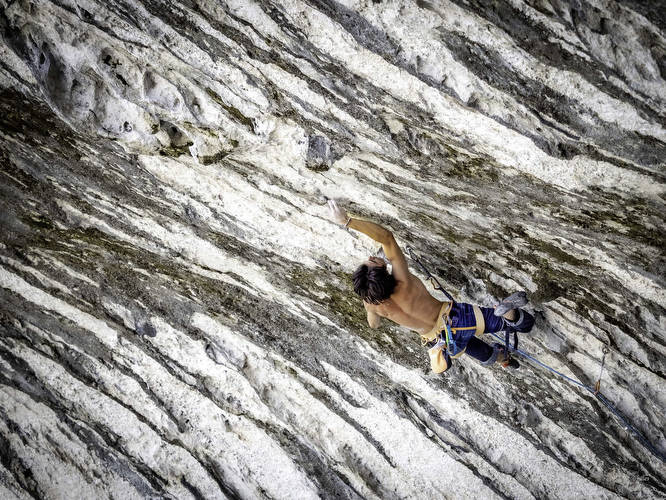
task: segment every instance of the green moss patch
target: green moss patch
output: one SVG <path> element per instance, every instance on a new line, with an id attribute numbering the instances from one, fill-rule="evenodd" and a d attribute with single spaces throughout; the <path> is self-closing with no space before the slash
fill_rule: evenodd
<path id="1" fill-rule="evenodd" d="M 244 115 L 241 111 L 236 108 L 225 103 L 223 99 L 214 91 L 211 88 L 207 87 L 206 92 L 212 100 L 222 107 L 226 112 L 236 120 L 251 130 L 254 130 L 252 120 Z"/>

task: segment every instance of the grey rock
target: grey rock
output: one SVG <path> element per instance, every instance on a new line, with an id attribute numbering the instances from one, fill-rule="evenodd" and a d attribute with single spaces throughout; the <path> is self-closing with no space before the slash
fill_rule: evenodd
<path id="1" fill-rule="evenodd" d="M 308 166 L 311 170 L 320 171 L 328 170 L 331 166 L 332 161 L 331 154 L 331 148 L 330 141 L 324 137 L 319 135 L 311 135 L 308 140 L 308 148 L 306 161 Z"/>
<path id="2" fill-rule="evenodd" d="M 472 498 L 664 498 L 664 396 L 666 304 L 664 297 L 666 106 L 663 17 L 653 3 L 526 2 L 295 2 L 52 2 L 0 2 L 0 394 L 0 495 L 22 498 Z M 526 290 L 538 321 L 530 335 L 521 336 L 520 348 L 587 385 L 597 381 L 604 346 L 608 348 L 600 389 L 654 449 L 641 445 L 592 394 L 523 359 L 518 373 L 482 366 L 463 356 L 444 377 L 431 374 L 416 333 L 387 325 L 372 330 L 349 277 L 376 244 L 354 231 L 347 233 L 326 219 L 325 200 L 333 197 L 351 213 L 389 226 L 402 248 L 411 245 L 456 299 L 488 306 L 515 290 Z"/>

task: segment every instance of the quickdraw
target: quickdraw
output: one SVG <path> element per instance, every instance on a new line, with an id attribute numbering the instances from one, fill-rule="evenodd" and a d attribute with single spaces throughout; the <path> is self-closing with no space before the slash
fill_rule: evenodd
<path id="1" fill-rule="evenodd" d="M 518 332 L 508 327 L 505 330 L 505 336 L 504 340 L 505 348 L 505 358 L 501 365 L 505 367 L 508 367 L 511 361 L 511 353 L 518 349 Z M 514 343 L 512 348 L 510 342 L 510 335 L 513 331 L 514 337 Z"/>
<path id="2" fill-rule="evenodd" d="M 604 347 L 602 351 L 603 355 L 601 363 L 600 372 L 597 380 L 595 383 L 594 388 L 594 392 L 595 396 L 599 394 L 600 390 L 601 379 L 603 372 L 606 356 L 608 352 L 608 348 Z"/>

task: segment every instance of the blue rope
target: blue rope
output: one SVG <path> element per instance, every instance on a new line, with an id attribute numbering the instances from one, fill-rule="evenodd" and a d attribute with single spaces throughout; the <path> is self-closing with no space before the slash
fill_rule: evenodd
<path id="1" fill-rule="evenodd" d="M 582 383 L 560 372 L 540 361 L 534 357 L 520 349 L 514 349 L 509 345 L 510 350 L 516 353 L 538 365 L 550 371 L 564 379 L 586 390 L 596 397 L 614 416 L 618 418 L 621 423 L 623 428 L 632 432 L 637 438 L 649 451 L 663 462 L 666 462 L 666 456 L 654 447 L 640 431 L 633 426 L 602 393 L 589 386 Z M 501 342 L 505 341 L 495 333 L 489 333 Z"/>
<path id="2" fill-rule="evenodd" d="M 594 390 L 582 383 L 554 369 L 542 362 L 525 352 L 520 349 L 514 349 L 509 345 L 510 350 L 526 358 L 567 380 L 572 383 L 588 390 L 594 394 Z M 501 341 L 504 346 L 504 339 L 499 336 L 495 333 L 488 333 L 500 341 Z"/>

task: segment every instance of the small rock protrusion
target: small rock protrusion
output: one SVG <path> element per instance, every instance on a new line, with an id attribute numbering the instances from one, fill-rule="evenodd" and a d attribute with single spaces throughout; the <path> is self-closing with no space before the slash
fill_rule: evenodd
<path id="1" fill-rule="evenodd" d="M 311 170 L 319 172 L 329 170 L 333 162 L 330 141 L 325 137 L 318 135 L 313 135 L 309 137 L 308 144 L 308 149 L 306 159 L 306 167 Z"/>
<path id="2" fill-rule="evenodd" d="M 208 357 L 217 364 L 234 366 L 237 370 L 243 370 L 247 363 L 247 358 L 245 354 L 226 350 L 215 344 L 211 343 L 206 346 L 205 351 Z"/>
<path id="3" fill-rule="evenodd" d="M 545 346 L 550 350 L 557 353 L 562 355 L 566 355 L 571 349 L 570 345 L 565 336 L 556 332 L 552 327 L 548 327 L 545 332 L 544 341 Z"/>
<path id="4" fill-rule="evenodd" d="M 157 332 L 154 326 L 148 321 L 138 321 L 135 326 L 135 329 L 138 334 L 142 336 L 156 337 Z"/>
<path id="5" fill-rule="evenodd" d="M 169 146 L 160 150 L 160 155 L 175 157 L 186 154 L 191 154 L 189 149 L 193 144 L 193 142 L 187 133 L 174 124 L 166 121 L 160 120 L 159 129 L 165 132 L 168 137 L 169 142 Z"/>

